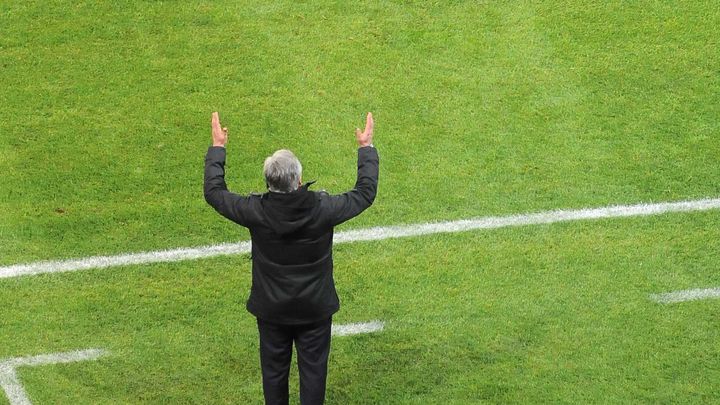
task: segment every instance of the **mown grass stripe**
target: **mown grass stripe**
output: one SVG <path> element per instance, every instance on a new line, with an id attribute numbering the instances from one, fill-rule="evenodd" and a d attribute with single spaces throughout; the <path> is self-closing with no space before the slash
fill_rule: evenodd
<path id="1" fill-rule="evenodd" d="M 407 237 L 441 233 L 450 233 L 484 229 L 495 229 L 504 227 L 554 223 L 568 221 L 654 215 L 673 212 L 682 212 L 701 211 L 720 208 L 720 198 L 648 204 L 622 205 L 574 210 L 556 210 L 537 213 L 487 217 L 474 219 L 368 228 L 338 232 L 334 236 L 335 243 L 347 243 Z M 91 269 L 162 262 L 172 262 L 246 253 L 250 252 L 251 246 L 249 240 L 239 243 L 225 244 L 188 248 L 125 254 L 113 256 L 97 256 L 85 258 L 56 261 L 46 261 L 0 267 L 0 278 L 5 278 L 46 273 L 64 272 Z"/>
<path id="2" fill-rule="evenodd" d="M 705 289 L 691 289 L 651 295 L 651 299 L 657 302 L 665 304 L 676 303 L 705 299 L 716 298 L 720 298 L 720 288 L 707 288 Z"/>

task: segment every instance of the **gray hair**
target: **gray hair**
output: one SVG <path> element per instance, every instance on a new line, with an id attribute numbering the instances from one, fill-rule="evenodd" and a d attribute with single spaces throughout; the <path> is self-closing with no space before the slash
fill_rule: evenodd
<path id="1" fill-rule="evenodd" d="M 296 190 L 299 185 L 302 173 L 302 165 L 296 156 L 289 150 L 282 149 L 277 151 L 272 155 L 265 159 L 263 173 L 269 190 L 275 192 L 282 192 L 286 193 Z"/>

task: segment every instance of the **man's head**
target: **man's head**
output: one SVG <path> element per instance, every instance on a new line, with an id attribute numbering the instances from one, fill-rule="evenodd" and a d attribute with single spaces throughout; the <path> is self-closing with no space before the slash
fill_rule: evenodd
<path id="1" fill-rule="evenodd" d="M 301 183 L 302 169 L 302 165 L 296 156 L 289 150 L 282 149 L 265 159 L 263 173 L 269 190 L 275 192 L 282 192 L 286 193 L 296 190 Z"/>

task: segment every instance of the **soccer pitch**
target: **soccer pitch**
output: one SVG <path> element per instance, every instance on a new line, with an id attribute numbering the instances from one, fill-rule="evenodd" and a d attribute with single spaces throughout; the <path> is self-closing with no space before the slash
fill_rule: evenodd
<path id="1" fill-rule="evenodd" d="M 717 200 L 720 174 L 720 10 L 714 2 L 409 2 L 142 2 L 9 2 L 0 7 L 0 267 L 245 242 L 249 233 L 218 217 L 202 197 L 202 160 L 210 141 L 209 116 L 217 109 L 229 131 L 227 178 L 231 191 L 263 191 L 262 160 L 278 148 L 292 149 L 304 163 L 304 178 L 335 194 L 353 186 L 355 170 L 354 130 L 368 110 L 376 116 L 376 144 L 381 160 L 378 198 L 369 211 L 336 230 L 348 240 L 335 246 L 335 277 L 342 308 L 333 321 L 339 325 L 381 321 L 382 331 L 333 338 L 327 404 L 541 403 L 712 403 L 720 400 L 720 329 L 719 306 L 720 212 L 717 208 L 672 210 L 652 215 L 604 215 L 582 220 L 528 221 L 510 226 L 478 226 L 459 232 L 419 232 L 399 238 L 372 237 L 378 229 L 413 229 L 418 225 L 504 218 L 591 209 Z M 232 255 L 210 255 L 194 260 L 123 263 L 103 268 L 0 278 L 0 386 L 21 385 L 31 403 L 262 403 L 256 323 L 244 308 L 250 285 L 250 256 L 241 250 Z M 297 373 L 291 374 L 291 396 L 297 396 Z M 0 394 L 0 404 L 20 397 Z"/>

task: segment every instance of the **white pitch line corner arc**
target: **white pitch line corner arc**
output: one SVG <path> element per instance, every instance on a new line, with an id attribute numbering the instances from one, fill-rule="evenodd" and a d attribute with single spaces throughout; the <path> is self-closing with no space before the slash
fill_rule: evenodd
<path id="1" fill-rule="evenodd" d="M 59 364 L 95 360 L 109 353 L 102 349 L 87 349 L 68 352 L 44 354 L 31 356 L 0 359 L 0 387 L 5 393 L 9 401 L 10 405 L 31 405 L 31 402 L 17 374 L 17 368 L 25 366 L 37 366 L 51 364 Z"/>

